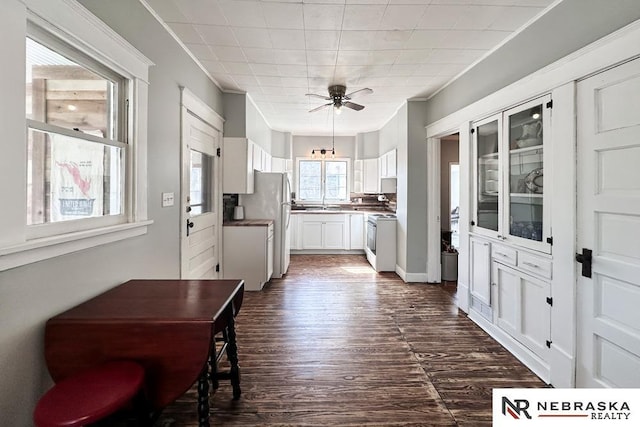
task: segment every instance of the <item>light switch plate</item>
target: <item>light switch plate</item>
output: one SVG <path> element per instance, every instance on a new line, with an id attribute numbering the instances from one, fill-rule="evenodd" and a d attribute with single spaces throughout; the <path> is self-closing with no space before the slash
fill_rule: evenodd
<path id="1" fill-rule="evenodd" d="M 162 193 L 162 207 L 169 207 L 174 205 L 174 194 L 173 192 L 169 192 L 167 193 Z"/>

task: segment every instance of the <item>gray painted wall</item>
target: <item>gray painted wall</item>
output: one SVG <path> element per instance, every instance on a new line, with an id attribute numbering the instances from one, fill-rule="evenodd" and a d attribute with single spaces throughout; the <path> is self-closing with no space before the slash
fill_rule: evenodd
<path id="1" fill-rule="evenodd" d="M 271 146 L 272 150 L 271 155 L 275 157 L 290 159 L 291 157 L 291 142 L 292 136 L 290 132 L 284 132 L 273 130 L 271 130 Z"/>
<path id="2" fill-rule="evenodd" d="M 246 125 L 247 119 L 247 114 L 246 110 L 247 106 L 247 100 L 246 95 L 242 94 L 228 93 L 224 93 L 222 97 L 223 99 L 224 117 L 225 119 L 223 135 L 226 137 L 246 137 L 247 135 Z"/>
<path id="3" fill-rule="evenodd" d="M 148 217 L 154 221 L 147 235 L 32 264 L 0 273 L 0 401 L 1 424 L 8 426 L 32 426 L 32 412 L 36 402 L 50 382 L 43 357 L 43 340 L 44 324 L 48 318 L 130 278 L 175 278 L 179 276 L 179 204 L 169 208 L 160 208 L 161 192 L 180 193 L 180 86 L 186 86 L 222 116 L 222 96 L 219 90 L 182 50 L 140 3 L 128 0 L 82 0 L 81 2 L 113 28 L 156 64 L 150 70 L 148 148 Z M 23 63 L 14 65 L 23 69 Z"/>
<path id="4" fill-rule="evenodd" d="M 371 132 L 361 133 L 356 135 L 356 159 L 370 159 L 379 157 L 379 131 L 373 131 Z"/>
<path id="5" fill-rule="evenodd" d="M 395 148 L 396 148 L 397 144 L 398 127 L 402 125 L 398 120 L 398 116 L 396 113 L 379 131 L 379 155 L 382 155 Z"/>
<path id="6" fill-rule="evenodd" d="M 432 123 L 486 96 L 624 26 L 640 18 L 640 0 L 564 0 L 553 9 L 497 50 L 428 101 L 427 123 Z"/>

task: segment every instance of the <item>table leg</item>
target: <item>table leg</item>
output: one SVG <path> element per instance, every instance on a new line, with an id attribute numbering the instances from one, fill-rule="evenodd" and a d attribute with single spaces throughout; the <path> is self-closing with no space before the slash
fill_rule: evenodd
<path id="1" fill-rule="evenodd" d="M 227 337 L 228 341 L 227 350 L 227 356 L 231 366 L 230 371 L 230 378 L 233 391 L 233 399 L 238 400 L 241 394 L 240 381 L 240 371 L 238 358 L 235 325 L 233 313 L 229 313 L 227 325 Z"/>
<path id="2" fill-rule="evenodd" d="M 208 363 L 205 367 L 198 380 L 198 423 L 199 427 L 210 427 L 209 420 L 209 390 L 208 367 Z"/>

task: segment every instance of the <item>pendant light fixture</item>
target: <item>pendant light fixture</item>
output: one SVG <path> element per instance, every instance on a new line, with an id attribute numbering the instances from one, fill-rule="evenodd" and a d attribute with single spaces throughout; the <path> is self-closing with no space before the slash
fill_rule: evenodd
<path id="1" fill-rule="evenodd" d="M 335 116 L 336 115 L 332 114 L 332 142 L 331 159 L 335 158 Z M 316 150 L 318 150 L 321 156 L 321 159 L 325 159 L 327 154 L 328 150 L 324 148 L 317 149 L 313 148 L 311 154 L 311 158 L 315 160 Z"/>

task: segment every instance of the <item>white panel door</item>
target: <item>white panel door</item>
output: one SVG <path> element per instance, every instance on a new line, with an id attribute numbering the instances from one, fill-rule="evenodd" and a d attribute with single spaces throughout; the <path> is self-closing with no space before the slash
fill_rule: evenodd
<path id="1" fill-rule="evenodd" d="M 181 279 L 211 279 L 218 278 L 217 266 L 219 262 L 220 240 L 220 216 L 218 199 L 220 194 L 219 161 L 215 151 L 220 147 L 221 133 L 217 130 L 184 109 L 183 114 L 182 148 L 181 245 Z"/>
<path id="2" fill-rule="evenodd" d="M 578 387 L 640 388 L 640 134 L 640 60 L 635 60 L 598 74 L 578 83 L 577 90 L 577 175 L 578 179 L 577 200 L 577 249 L 580 253 L 584 247 L 593 251 L 592 277 L 582 277 L 582 264 L 578 264 L 577 303 L 577 362 L 576 383 Z"/>

